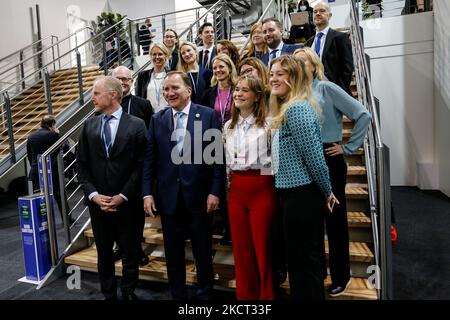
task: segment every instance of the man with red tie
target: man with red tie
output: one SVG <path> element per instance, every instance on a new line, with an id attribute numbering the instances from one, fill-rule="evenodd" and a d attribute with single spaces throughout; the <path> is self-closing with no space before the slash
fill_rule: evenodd
<path id="1" fill-rule="evenodd" d="M 199 65 L 205 69 L 212 69 L 212 65 L 211 63 L 213 59 L 217 53 L 216 49 L 214 45 L 215 35 L 215 31 L 213 26 L 210 22 L 206 22 L 199 28 L 199 35 L 203 43 L 203 47 L 200 51 L 199 56 Z"/>

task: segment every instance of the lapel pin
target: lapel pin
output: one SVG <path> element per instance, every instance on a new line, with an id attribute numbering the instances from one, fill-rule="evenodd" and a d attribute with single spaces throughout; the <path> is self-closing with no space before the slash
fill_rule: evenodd
<path id="1" fill-rule="evenodd" d="M 201 117 L 200 116 L 200 114 L 198 113 L 194 116 L 197 118 Z"/>

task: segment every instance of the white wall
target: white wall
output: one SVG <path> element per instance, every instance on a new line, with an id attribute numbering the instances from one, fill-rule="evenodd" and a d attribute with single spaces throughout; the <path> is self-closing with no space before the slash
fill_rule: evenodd
<path id="1" fill-rule="evenodd" d="M 434 7 L 435 16 L 434 33 L 435 38 L 434 47 L 434 52 L 435 66 L 434 70 L 435 80 L 435 109 L 436 107 L 435 119 L 436 153 L 439 171 L 439 189 L 450 197 L 450 144 L 449 140 L 450 136 L 450 69 L 449 65 L 450 57 L 450 22 L 448 18 L 450 14 L 450 2 L 447 0 L 434 0 Z"/>
<path id="2" fill-rule="evenodd" d="M 365 48 L 371 59 L 372 81 L 374 94 L 380 101 L 380 116 L 382 140 L 390 149 L 391 185 L 401 185 L 418 186 L 425 189 L 438 189 L 438 175 L 435 142 L 434 84 L 433 27 L 433 12 L 418 14 L 378 19 L 372 19 L 362 22 L 364 29 Z"/>
<path id="3" fill-rule="evenodd" d="M 330 21 L 330 27 L 335 28 L 350 27 L 350 7 L 349 0 L 335 0 L 335 2 L 329 3 L 332 13 L 332 17 Z M 314 7 L 315 4 L 319 2 L 327 2 L 323 0 L 317 0 L 315 1 L 309 1 L 311 6 Z"/>

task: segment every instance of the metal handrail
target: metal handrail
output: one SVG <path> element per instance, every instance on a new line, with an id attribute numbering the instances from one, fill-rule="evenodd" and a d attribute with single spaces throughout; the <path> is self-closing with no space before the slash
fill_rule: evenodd
<path id="1" fill-rule="evenodd" d="M 386 207 L 386 194 L 388 191 L 386 187 L 385 173 L 387 169 L 384 164 L 385 158 L 385 152 L 381 137 L 378 111 L 375 103 L 367 61 L 365 57 L 357 7 L 355 0 L 351 0 L 351 4 L 350 17 L 352 21 L 351 27 L 352 49 L 357 67 L 355 70 L 356 79 L 360 101 L 367 107 L 372 116 L 368 134 L 365 144 L 365 150 L 366 166 L 368 174 L 368 186 L 373 236 L 374 240 L 375 260 L 377 268 L 377 280 L 381 280 L 377 292 L 379 298 L 384 299 L 388 298 L 390 287 L 388 276 L 388 257 L 389 251 L 387 241 L 389 221 L 387 221 L 390 209 Z"/>
<path id="2" fill-rule="evenodd" d="M 264 11 L 263 12 L 259 19 L 258 19 L 256 23 L 258 23 L 262 21 L 267 13 L 269 9 L 274 2 L 276 0 L 271 0 Z M 245 41 L 240 50 L 240 55 L 241 55 L 247 46 L 251 39 L 251 37 L 250 33 L 247 37 L 246 41 Z"/>
<path id="3" fill-rule="evenodd" d="M 53 38 L 57 38 L 58 40 L 58 37 L 53 35 L 50 35 L 42 39 L 38 40 L 37 40 L 31 44 L 28 45 L 18 50 L 13 52 L 6 56 L 0 59 L 0 62 L 9 58 L 16 54 L 20 53 L 20 52 L 25 50 L 35 45 L 40 42 L 42 42 L 48 39 Z"/>
<path id="4" fill-rule="evenodd" d="M 212 11 L 217 7 L 224 2 L 226 3 L 226 1 L 224 0 L 219 0 L 212 6 L 199 18 L 191 24 L 190 24 L 188 28 L 187 28 L 179 34 L 179 38 L 180 38 L 186 33 L 190 30 L 191 30 L 193 26 L 203 19 L 206 15 Z"/>

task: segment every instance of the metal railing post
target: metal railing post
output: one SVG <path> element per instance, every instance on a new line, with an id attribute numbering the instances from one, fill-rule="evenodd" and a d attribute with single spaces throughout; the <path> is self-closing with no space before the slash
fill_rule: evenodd
<path id="1" fill-rule="evenodd" d="M 66 235 L 66 248 L 71 243 L 70 224 L 68 217 L 68 209 L 66 205 L 66 192 L 65 187 L 63 155 L 63 150 L 61 149 L 58 153 L 57 158 L 58 174 L 58 178 L 60 191 L 61 211 L 62 209 L 61 216 L 62 214 L 63 223 Z"/>
<path id="2" fill-rule="evenodd" d="M 116 36 L 117 52 L 118 62 L 120 66 L 122 63 L 122 58 L 121 45 L 120 32 L 120 28 L 118 25 L 116 28 Z"/>
<path id="3" fill-rule="evenodd" d="M 52 55 L 53 67 L 54 69 L 52 70 L 56 70 L 55 61 L 55 49 L 53 43 L 54 45 L 53 41 L 53 37 L 51 37 L 51 41 L 52 47 L 51 45 L 52 51 Z"/>
<path id="4" fill-rule="evenodd" d="M 6 90 L 3 94 L 4 98 L 4 103 L 7 119 L 8 134 L 9 142 L 11 157 L 11 163 L 16 163 L 16 157 L 15 146 L 14 137 L 13 124 L 12 117 L 11 104 L 9 96 L 7 91 Z"/>
<path id="5" fill-rule="evenodd" d="M 23 54 L 23 50 L 22 49 L 19 53 L 19 58 L 21 62 L 20 65 L 20 75 L 22 80 L 24 80 L 21 84 L 23 91 L 25 88 L 25 82 L 24 77 L 25 78 L 24 66 L 22 61 L 24 56 Z"/>
<path id="6" fill-rule="evenodd" d="M 132 28 L 132 24 L 131 19 L 128 24 L 129 35 L 130 41 L 130 51 L 131 65 L 133 62 L 134 54 L 133 49 L 133 45 Z"/>
<path id="7" fill-rule="evenodd" d="M 47 104 L 48 114 L 52 114 L 52 105 L 51 90 L 51 86 L 49 74 L 46 68 L 42 70 L 43 74 L 44 82 L 45 95 L 47 100 Z"/>
<path id="8" fill-rule="evenodd" d="M 57 45 L 57 49 L 58 59 L 59 69 L 61 69 L 61 65 L 60 52 L 60 48 L 59 39 L 60 38 L 56 37 Z"/>
<path id="9" fill-rule="evenodd" d="M 200 26 L 200 21 L 199 23 L 200 17 L 200 13 L 199 9 L 196 9 L 195 16 L 197 18 L 195 18 L 197 22 L 196 25 L 196 29 L 199 30 Z"/>
<path id="10" fill-rule="evenodd" d="M 102 35 L 101 40 L 102 38 L 102 44 L 103 62 L 103 66 L 105 77 L 108 73 L 107 58 L 106 53 L 107 55 L 106 44 L 106 39 L 105 35 Z"/>
<path id="11" fill-rule="evenodd" d="M 166 29 L 166 15 L 162 15 L 161 19 L 162 27 L 162 32 L 164 33 Z"/>
<path id="12" fill-rule="evenodd" d="M 84 105 L 84 97 L 83 82 L 82 71 L 81 60 L 81 56 L 77 48 L 76 52 L 77 68 L 78 83 L 79 91 L 79 95 L 80 107 L 83 103 Z"/>
<path id="13" fill-rule="evenodd" d="M 42 163 L 43 175 L 44 193 L 46 205 L 47 213 L 47 218 L 49 234 L 50 246 L 50 250 L 52 262 L 52 266 L 56 265 L 58 260 L 57 253 L 56 240 L 55 235 L 56 237 L 56 232 L 54 223 L 54 219 L 53 210 L 51 210 L 50 201 L 50 195 L 48 175 L 47 158 L 43 155 L 41 158 Z M 47 156 L 50 157 L 50 155 Z"/>

